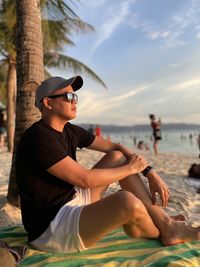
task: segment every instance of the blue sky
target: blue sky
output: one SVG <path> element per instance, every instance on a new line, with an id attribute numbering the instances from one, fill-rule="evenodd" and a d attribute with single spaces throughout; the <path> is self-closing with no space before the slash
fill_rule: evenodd
<path id="1" fill-rule="evenodd" d="M 173 122 L 200 123 L 200 0 L 87 0 L 83 0 L 77 5 L 76 13 L 85 21 L 94 26 L 96 31 L 91 33 L 71 36 L 77 46 L 66 48 L 65 53 L 83 62 L 95 71 L 107 85 L 108 90 L 101 86 L 84 75 L 84 87 L 79 91 L 78 118 L 75 122 L 82 123 L 130 125 L 149 123 L 148 113 L 153 113 L 162 118 L 163 123 Z M 58 74 L 65 75 L 64 71 Z"/>

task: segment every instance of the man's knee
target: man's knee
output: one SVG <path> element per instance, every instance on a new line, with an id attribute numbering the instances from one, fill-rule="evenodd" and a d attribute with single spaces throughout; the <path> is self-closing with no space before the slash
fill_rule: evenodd
<path id="1" fill-rule="evenodd" d="M 116 150 L 112 150 L 112 151 L 107 152 L 102 158 L 99 162 L 97 162 L 93 168 L 101 168 L 116 167 L 120 166 L 126 163 L 127 160 L 125 156 L 121 152 Z"/>
<path id="2" fill-rule="evenodd" d="M 123 216 L 130 218 L 130 219 L 136 216 L 139 210 L 141 210 L 143 207 L 143 205 L 141 201 L 130 192 L 128 191 L 119 191 L 118 194 L 118 200 L 119 206 L 121 210 Z"/>
<path id="3" fill-rule="evenodd" d="M 126 158 L 123 154 L 123 153 L 117 150 L 114 150 L 110 151 L 106 154 L 109 155 L 112 160 L 118 162 L 125 163 L 126 159 L 127 160 Z"/>

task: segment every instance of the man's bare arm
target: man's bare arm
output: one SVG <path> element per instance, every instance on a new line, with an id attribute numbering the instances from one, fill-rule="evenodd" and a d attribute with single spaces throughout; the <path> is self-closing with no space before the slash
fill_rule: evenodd
<path id="1" fill-rule="evenodd" d="M 126 165 L 121 166 L 113 168 L 99 169 L 87 169 L 83 167 L 75 161 L 68 156 L 62 160 L 50 167 L 47 171 L 58 178 L 63 180 L 74 185 L 79 186 L 83 188 L 92 188 L 96 187 L 105 186 L 118 181 L 132 174 L 135 174 L 142 171 L 148 164 L 142 157 L 135 155 L 131 155 Z"/>

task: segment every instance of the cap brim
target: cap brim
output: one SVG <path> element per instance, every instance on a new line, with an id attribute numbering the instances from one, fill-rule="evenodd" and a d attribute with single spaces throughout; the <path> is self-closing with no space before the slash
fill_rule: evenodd
<path id="1" fill-rule="evenodd" d="M 75 91 L 79 90 L 82 86 L 83 84 L 83 80 L 81 76 L 75 76 L 72 82 L 71 81 L 71 85 L 74 91 Z"/>

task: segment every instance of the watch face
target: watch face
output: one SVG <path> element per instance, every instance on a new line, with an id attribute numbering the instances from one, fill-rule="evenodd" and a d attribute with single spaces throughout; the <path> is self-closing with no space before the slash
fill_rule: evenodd
<path id="1" fill-rule="evenodd" d="M 145 177 L 152 168 L 151 166 L 147 166 L 142 172 L 142 173 Z"/>

